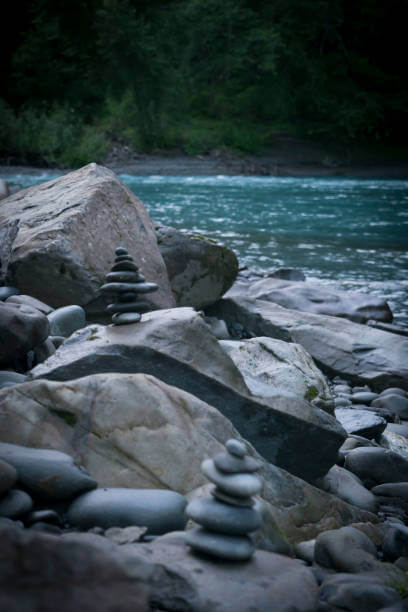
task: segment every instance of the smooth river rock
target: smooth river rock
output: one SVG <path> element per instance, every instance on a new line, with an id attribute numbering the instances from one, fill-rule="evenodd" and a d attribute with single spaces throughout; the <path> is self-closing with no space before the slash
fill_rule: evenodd
<path id="1" fill-rule="evenodd" d="M 68 523 L 83 530 L 98 526 L 103 528 L 135 526 L 148 527 L 148 534 L 160 535 L 165 533 L 184 529 L 187 520 L 184 515 L 184 511 L 187 501 L 183 496 L 175 491 L 121 488 L 102 488 L 82 494 L 73 501 L 68 509 L 66 516 Z"/>
<path id="2" fill-rule="evenodd" d="M 105 310 L 99 296 L 100 282 L 112 265 L 114 250 L 118 244 L 123 244 L 143 269 L 146 277 L 159 285 L 159 291 L 149 299 L 154 309 L 174 306 L 174 300 L 170 288 L 166 268 L 158 247 L 151 220 L 141 201 L 126 187 L 112 171 L 96 164 L 92 163 L 63 176 L 21 191 L 0 202 L 0 236 L 3 226 L 14 222 L 16 226 L 9 250 L 8 274 L 18 289 L 55 307 L 77 304 L 93 311 Z"/>
<path id="3" fill-rule="evenodd" d="M 366 323 L 369 319 L 391 323 L 393 315 L 386 301 L 360 292 L 342 291 L 325 285 L 307 281 L 301 282 L 272 278 L 268 277 L 251 283 L 236 283 L 228 293 L 226 297 L 249 297 L 274 303 L 289 309 L 317 314 L 329 315 L 348 319 L 357 323 Z"/>
<path id="4" fill-rule="evenodd" d="M 29 306 L 22 304 L 5 303 L 0 301 L 0 367 L 8 366 L 12 366 L 25 358 L 26 353 L 37 346 L 43 343 L 49 335 L 49 323 L 46 316 L 37 310 Z"/>
<path id="5" fill-rule="evenodd" d="M 375 516 L 350 505 L 265 461 L 218 410 L 182 390 L 168 385 L 156 378 L 143 374 L 108 373 L 89 376 L 65 383 L 40 379 L 0 391 L 0 411 L 4 418 L 0 420 L 0 438 L 12 444 L 33 445 L 40 449 L 44 447 L 57 450 L 72 456 L 78 464 L 83 465 L 101 487 L 123 487 L 141 489 L 169 489 L 185 495 L 207 483 L 200 467 L 203 461 L 224 451 L 224 446 L 231 438 L 238 439 L 252 458 L 261 463 L 260 476 L 263 482 L 262 497 L 264 505 L 262 529 L 268 530 L 272 519 L 291 542 L 311 539 L 322 530 L 333 529 L 351 522 L 376 521 Z M 315 448 L 316 460 L 320 456 Z M 236 451 L 241 447 L 235 442 Z"/>
<path id="6" fill-rule="evenodd" d="M 152 375 L 171 385 L 193 394 L 222 412 L 251 443 L 265 459 L 309 481 L 323 475 L 336 461 L 338 449 L 346 435 L 339 423 L 329 414 L 298 397 L 282 392 L 263 398 L 252 395 L 239 371 L 231 359 L 222 349 L 201 316 L 190 307 L 156 311 L 144 314 L 141 323 L 125 326 L 89 326 L 75 333 L 48 360 L 31 371 L 30 376 L 37 379 L 68 380 L 101 372 L 140 372 Z M 314 451 L 319 448 L 318 457 Z"/>
<path id="7" fill-rule="evenodd" d="M 252 337 L 266 336 L 300 344 L 309 352 L 318 366 L 331 377 L 338 376 L 356 384 L 368 384 L 373 391 L 378 392 L 393 386 L 408 390 L 408 338 L 355 323 L 342 318 L 300 312 L 288 309 L 266 301 L 241 297 L 230 299 L 222 299 L 207 313 L 223 319 L 229 324 L 236 322 L 240 323 Z"/>

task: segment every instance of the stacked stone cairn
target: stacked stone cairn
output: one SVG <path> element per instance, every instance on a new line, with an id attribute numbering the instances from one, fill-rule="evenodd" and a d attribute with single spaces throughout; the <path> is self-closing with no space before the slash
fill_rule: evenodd
<path id="1" fill-rule="evenodd" d="M 260 478 L 253 473 L 260 469 L 259 462 L 247 455 L 245 444 L 235 439 L 229 439 L 226 444 L 227 453 L 220 453 L 213 459 L 203 461 L 201 468 L 205 476 L 216 485 L 211 492 L 212 498 L 197 498 L 190 502 L 186 509 L 186 515 L 201 527 L 188 530 L 186 536 L 186 544 L 194 550 L 211 556 L 234 561 L 245 561 L 251 558 L 255 551 L 255 545 L 249 534 L 258 529 L 261 523 L 260 512 L 253 507 L 255 503 L 251 496 L 259 493 L 262 485 Z"/>
<path id="2" fill-rule="evenodd" d="M 141 319 L 140 311 L 145 311 L 151 309 L 148 302 L 138 300 L 138 294 L 146 294 L 158 290 L 158 284 L 145 282 L 145 277 L 139 273 L 139 269 L 125 248 L 120 247 L 115 250 L 116 257 L 110 272 L 106 277 L 106 283 L 100 289 L 101 293 L 105 295 L 116 295 L 116 300 L 107 306 L 107 312 L 113 313 L 112 322 L 115 325 L 121 325 L 139 322 Z"/>

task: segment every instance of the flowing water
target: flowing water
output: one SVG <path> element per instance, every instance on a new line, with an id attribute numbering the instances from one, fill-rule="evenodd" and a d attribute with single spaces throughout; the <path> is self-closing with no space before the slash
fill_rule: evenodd
<path id="1" fill-rule="evenodd" d="M 226 176 L 196 177 L 148 176 L 144 177 L 123 174 L 119 177 L 144 203 L 153 220 L 181 229 L 196 232 L 219 240 L 234 250 L 242 266 L 261 271 L 267 271 L 281 266 L 301 268 L 308 278 L 344 289 L 366 292 L 386 299 L 394 313 L 394 323 L 408 325 L 408 180 L 386 180 L 326 178 L 297 178 Z M 3 176 L 7 181 L 26 187 L 53 178 L 55 174 Z"/>

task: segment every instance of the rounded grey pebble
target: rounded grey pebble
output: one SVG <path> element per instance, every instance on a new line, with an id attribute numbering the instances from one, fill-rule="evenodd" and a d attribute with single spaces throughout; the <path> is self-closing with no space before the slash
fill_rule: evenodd
<path id="1" fill-rule="evenodd" d="M 39 521 L 34 523 L 30 526 L 30 530 L 39 531 L 56 535 L 60 535 L 63 531 L 57 525 L 46 522 Z"/>
<path id="2" fill-rule="evenodd" d="M 370 403 L 378 397 L 378 393 L 366 392 L 357 392 L 359 393 L 354 393 L 351 398 L 353 403 L 358 404 L 363 404 L 370 405 Z"/>
<path id="3" fill-rule="evenodd" d="M 208 531 L 202 528 L 188 530 L 186 533 L 186 544 L 192 547 L 193 549 L 203 553 L 224 559 L 234 561 L 244 561 L 250 559 L 255 551 L 255 546 L 251 539 L 247 536 L 236 536 L 216 534 Z"/>
<path id="4" fill-rule="evenodd" d="M 0 500 L 0 516 L 12 519 L 17 518 L 26 514 L 30 511 L 33 505 L 33 502 L 30 496 L 24 491 L 17 489 L 10 489 Z"/>
<path id="5" fill-rule="evenodd" d="M 257 494 L 261 491 L 262 485 L 261 480 L 256 476 L 252 474 L 238 473 L 240 474 L 226 474 L 219 471 L 215 466 L 213 460 L 209 459 L 204 461 L 201 466 L 202 471 L 207 478 L 221 489 L 230 495 L 240 497 L 246 497 Z"/>
<path id="6" fill-rule="evenodd" d="M 122 325 L 136 323 L 140 322 L 142 316 L 138 313 L 132 312 L 125 312 L 123 313 L 117 313 L 112 316 L 112 322 L 116 325 Z"/>
<path id="7" fill-rule="evenodd" d="M 25 520 L 26 525 L 31 525 L 38 522 L 54 524 L 55 525 L 62 525 L 62 520 L 56 511 L 52 510 L 38 510 L 29 513 Z"/>
<path id="8" fill-rule="evenodd" d="M 222 502 L 233 506 L 244 507 L 251 507 L 255 505 L 255 501 L 250 497 L 237 497 L 229 495 L 217 487 L 214 487 L 211 491 L 211 495 Z"/>
<path id="9" fill-rule="evenodd" d="M 334 386 L 333 391 L 337 394 L 342 393 L 351 394 L 351 387 L 348 385 L 342 384 L 338 384 Z"/>
<path id="10" fill-rule="evenodd" d="M 186 514 L 194 521 L 210 531 L 231 535 L 245 535 L 259 528 L 261 521 L 260 513 L 252 508 L 236 507 L 224 504 L 210 498 L 198 498 L 189 503 L 186 509 Z"/>
<path id="11" fill-rule="evenodd" d="M 229 453 L 238 457 L 244 457 L 246 454 L 246 448 L 244 444 L 238 440 L 234 439 L 231 439 L 226 442 L 225 446 Z"/>
<path id="12" fill-rule="evenodd" d="M 347 407 L 351 405 L 351 400 L 343 397 L 337 397 L 334 399 L 334 403 L 335 407 Z"/>
<path id="13" fill-rule="evenodd" d="M 400 395 L 403 397 L 407 397 L 407 394 L 405 390 L 401 388 L 396 387 L 392 387 L 386 389 L 379 394 L 380 397 L 382 397 L 389 394 L 395 394 Z"/>
<path id="14" fill-rule="evenodd" d="M 214 462 L 217 468 L 222 471 L 228 473 L 239 473 L 243 472 L 252 473 L 258 471 L 260 468 L 260 463 L 251 457 L 248 456 L 240 457 L 235 456 L 228 453 L 220 453 L 214 457 Z"/>
<path id="15" fill-rule="evenodd" d="M 2 495 L 12 488 L 17 481 L 18 475 L 16 468 L 0 458 L 0 495 Z"/>
<path id="16" fill-rule="evenodd" d="M 115 250 L 115 255 L 118 256 L 122 255 L 126 255 L 128 254 L 128 250 L 126 248 L 122 247 L 117 247 Z"/>

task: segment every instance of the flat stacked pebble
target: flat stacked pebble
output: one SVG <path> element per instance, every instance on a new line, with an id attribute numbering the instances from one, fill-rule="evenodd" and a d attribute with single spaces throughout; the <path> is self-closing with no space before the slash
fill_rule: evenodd
<path id="1" fill-rule="evenodd" d="M 147 294 L 155 291 L 159 288 L 157 284 L 145 282 L 145 277 L 138 272 L 139 269 L 125 248 L 120 247 L 115 250 L 116 257 L 110 273 L 106 277 L 106 283 L 101 287 L 100 291 L 106 295 L 116 295 L 116 301 L 107 306 L 107 312 L 113 313 L 112 320 L 113 324 L 120 325 L 139 322 L 141 319 L 140 311 L 144 311 L 149 310 L 149 303 L 145 301 L 138 301 L 138 294 Z"/>
<path id="2" fill-rule="evenodd" d="M 261 490 L 261 480 L 254 474 L 260 467 L 259 462 L 247 455 L 245 445 L 236 439 L 227 440 L 226 447 L 227 452 L 218 454 L 214 459 L 206 459 L 201 466 L 202 471 L 209 480 L 216 485 L 211 492 L 213 498 L 204 498 L 196 499 L 189 503 L 186 509 L 186 515 L 201 526 L 187 531 L 186 542 L 193 550 L 223 559 L 238 561 L 249 560 L 255 551 L 255 546 L 249 534 L 259 528 L 261 521 L 260 513 L 253 507 L 255 503 L 251 496 L 258 494 Z"/>

